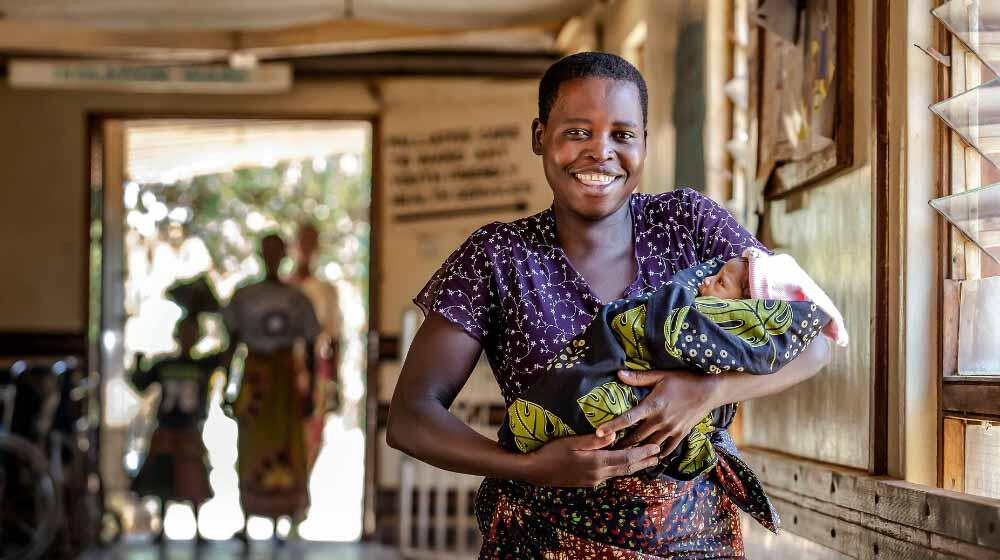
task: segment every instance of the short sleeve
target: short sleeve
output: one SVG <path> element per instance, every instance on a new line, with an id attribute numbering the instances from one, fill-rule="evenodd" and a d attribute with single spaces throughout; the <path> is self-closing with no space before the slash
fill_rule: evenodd
<path id="1" fill-rule="evenodd" d="M 727 260 L 741 255 L 745 248 L 754 247 L 771 253 L 726 210 L 710 198 L 690 189 L 684 189 L 684 195 L 690 205 L 691 228 L 694 233 L 698 261 L 703 262 L 712 258 L 719 257 Z"/>
<path id="2" fill-rule="evenodd" d="M 483 228 L 473 233 L 457 250 L 452 253 L 413 300 L 425 315 L 436 313 L 459 327 L 483 345 L 490 334 L 495 300 L 492 260 L 488 248 L 496 241 L 488 229 Z"/>
<path id="3" fill-rule="evenodd" d="M 144 370 L 136 363 L 136 369 L 131 376 L 131 382 L 133 386 L 140 393 L 145 391 L 151 385 L 159 381 L 160 375 L 160 369 L 161 363 L 158 361 L 148 369 Z"/>
<path id="4" fill-rule="evenodd" d="M 223 367 L 223 353 L 220 352 L 204 356 L 200 361 L 203 367 L 205 378 L 210 379 L 212 375 L 217 370 Z"/>

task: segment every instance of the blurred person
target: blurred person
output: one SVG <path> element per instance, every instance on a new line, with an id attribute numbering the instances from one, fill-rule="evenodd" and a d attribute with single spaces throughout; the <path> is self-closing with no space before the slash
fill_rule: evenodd
<path id="1" fill-rule="evenodd" d="M 299 226 L 296 242 L 296 268 L 287 283 L 299 288 L 312 304 L 322 330 L 313 349 L 305 348 L 314 352 L 316 368 L 313 396 L 314 412 L 306 421 L 306 438 L 308 465 L 310 473 L 323 444 L 323 429 L 327 413 L 339 411 L 341 403 L 339 378 L 340 342 L 342 327 L 342 315 L 336 286 L 315 276 L 312 270 L 319 247 L 319 232 L 315 225 L 307 223 Z"/>
<path id="2" fill-rule="evenodd" d="M 196 357 L 194 349 L 201 336 L 197 314 L 188 311 L 176 324 L 174 336 L 179 348 L 176 354 L 156 361 L 147 370 L 140 367 L 143 353 L 136 354 L 136 368 L 130 376 L 131 384 L 140 392 L 144 392 L 153 384 L 158 384 L 162 390 L 157 413 L 157 425 L 152 435 L 148 452 L 132 484 L 132 489 L 141 497 L 154 496 L 160 500 L 160 527 L 153 540 L 160 543 L 164 540 L 164 519 L 169 501 L 185 502 L 191 505 L 197 523 L 198 508 L 212 496 L 206 461 L 206 451 L 202 438 L 203 425 L 206 419 L 211 375 L 223 365 L 223 355 L 219 353 Z M 198 544 L 202 542 L 201 534 L 196 532 Z"/>
<path id="3" fill-rule="evenodd" d="M 314 358 L 311 352 L 305 352 L 305 373 L 295 366 L 294 349 L 297 343 L 313 348 L 321 330 L 311 303 L 300 290 L 281 281 L 277 270 L 286 255 L 285 243 L 280 236 L 271 233 L 260 241 L 260 253 L 266 276 L 262 281 L 237 289 L 223 314 L 230 338 L 230 353 L 241 343 L 246 345 L 247 355 L 238 394 L 230 408 L 238 423 L 238 471 L 241 505 L 246 517 L 289 518 L 294 529 L 308 508 L 308 452 L 305 439 L 305 418 L 312 416 L 314 409 L 312 397 L 315 385 Z M 236 537 L 247 540 L 246 525 Z"/>

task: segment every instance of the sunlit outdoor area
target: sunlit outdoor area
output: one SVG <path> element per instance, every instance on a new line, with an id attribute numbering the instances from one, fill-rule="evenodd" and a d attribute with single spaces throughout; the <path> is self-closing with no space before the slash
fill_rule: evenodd
<path id="1" fill-rule="evenodd" d="M 163 391 L 155 385 L 142 393 L 128 382 L 130 372 L 178 352 L 175 330 L 183 312 L 171 290 L 198 278 L 206 282 L 223 308 L 237 289 L 264 277 L 258 249 L 264 235 L 279 234 L 289 250 L 280 268 L 283 279 L 293 272 L 296 233 L 302 226 L 314 226 L 318 233 L 318 249 L 313 261 L 313 277 L 335 287 L 341 316 L 338 380 L 323 429 L 323 443 L 309 482 L 310 505 L 306 519 L 296 528 L 300 539 L 350 541 L 361 536 L 364 460 L 363 411 L 368 295 L 371 128 L 366 121 L 142 120 L 125 122 L 125 182 L 123 190 L 124 279 L 123 369 L 108 371 L 105 422 L 124 431 L 121 467 L 130 478 L 138 472 L 148 449 Z M 237 472 L 237 424 L 221 406 L 239 388 L 241 354 L 237 350 L 228 386 L 225 368 L 218 368 L 211 378 L 203 440 L 207 450 L 212 497 L 204 503 L 197 518 L 188 504 L 166 503 L 163 516 L 157 499 L 143 499 L 120 484 L 108 499 L 119 512 L 127 538 L 141 538 L 161 528 L 168 539 L 189 539 L 198 534 L 207 539 L 228 539 L 244 527 Z M 220 311 L 198 313 L 199 336 L 195 356 L 209 356 L 227 349 L 229 340 Z M 275 528 L 269 519 L 250 518 L 246 530 L 250 539 L 268 539 Z"/>

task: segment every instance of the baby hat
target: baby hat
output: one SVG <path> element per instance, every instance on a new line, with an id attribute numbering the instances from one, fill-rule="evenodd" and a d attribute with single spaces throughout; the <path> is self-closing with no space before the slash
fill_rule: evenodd
<path id="1" fill-rule="evenodd" d="M 748 259 L 749 266 L 748 279 L 751 298 L 793 301 L 809 300 L 813 302 L 832 319 L 822 331 L 840 346 L 848 346 L 849 338 L 842 315 L 828 296 L 798 264 L 792 256 L 783 254 L 770 255 L 762 250 L 752 247 L 744 250 L 742 256 Z"/>

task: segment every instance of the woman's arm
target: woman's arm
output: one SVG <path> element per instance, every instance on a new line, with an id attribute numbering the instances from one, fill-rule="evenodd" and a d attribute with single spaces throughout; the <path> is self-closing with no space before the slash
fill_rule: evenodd
<path id="1" fill-rule="evenodd" d="M 496 442 L 479 434 L 450 413 L 448 408 L 468 379 L 482 350 L 480 343 L 446 319 L 432 313 L 420 328 L 412 344 L 395 390 L 390 408 L 387 436 L 389 446 L 446 470 L 499 478 L 519 480 L 550 486 L 594 486 L 609 478 L 633 473 L 656 464 L 658 448 L 650 445 L 627 450 L 607 451 L 601 449 L 614 441 L 611 437 L 600 438 L 595 435 L 568 437 L 550 443 L 534 453 L 522 454 L 505 450 Z"/>
<path id="2" fill-rule="evenodd" d="M 800 355 L 774 374 L 758 375 L 736 372 L 726 372 L 715 377 L 717 381 L 714 394 L 711 399 L 713 407 L 740 401 L 745 401 L 782 392 L 788 388 L 814 376 L 829 362 L 832 356 L 831 344 L 827 336 L 817 336 Z"/>
<path id="3" fill-rule="evenodd" d="M 602 425 L 596 432 L 600 435 L 609 435 L 634 425 L 639 426 L 621 442 L 623 447 L 637 443 L 656 444 L 662 448 L 661 456 L 666 456 L 685 438 L 692 428 L 714 408 L 730 403 L 776 394 L 813 376 L 828 363 L 832 355 L 830 343 L 826 337 L 820 336 L 813 340 L 799 356 L 777 372 L 767 375 L 755 375 L 731 371 L 716 375 L 696 374 L 685 370 L 636 372 L 623 371 L 619 374 L 623 382 L 635 386 L 653 386 L 651 393 L 636 406 L 622 415 Z"/>

